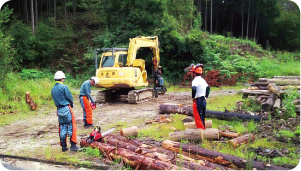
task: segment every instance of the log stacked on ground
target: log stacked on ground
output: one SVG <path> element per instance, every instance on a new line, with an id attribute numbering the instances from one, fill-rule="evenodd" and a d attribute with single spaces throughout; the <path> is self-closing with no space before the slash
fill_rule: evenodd
<path id="1" fill-rule="evenodd" d="M 196 129 L 197 128 L 195 122 L 186 122 L 188 123 L 184 123 L 184 128 L 187 129 Z M 207 128 L 212 128 L 212 120 L 205 120 L 206 129 Z"/>
<path id="2" fill-rule="evenodd" d="M 124 148 L 117 148 L 109 144 L 102 143 L 98 142 L 93 142 L 90 144 L 87 143 L 85 139 L 83 139 L 80 144 L 81 144 L 81 147 L 90 146 L 93 148 L 95 148 L 99 149 L 100 153 L 105 155 L 108 158 L 112 160 L 122 159 L 122 161 L 129 165 L 136 170 L 177 170 L 179 167 L 175 165 L 168 162 L 163 162 L 163 161 L 151 158 L 144 155 L 139 154 Z M 181 169 L 186 169 L 184 168 L 179 168 Z"/>
<path id="3" fill-rule="evenodd" d="M 129 128 L 124 128 L 120 130 L 120 135 L 125 137 L 134 136 L 134 137 L 138 135 L 138 127 L 134 126 Z"/>
<path id="4" fill-rule="evenodd" d="M 233 120 L 237 119 L 248 120 L 261 121 L 261 116 L 255 116 L 246 114 L 236 113 L 229 113 L 217 111 L 214 111 L 206 110 L 206 118 L 216 118 L 222 120 Z M 179 107 L 175 105 L 173 106 L 173 110 L 166 110 L 171 108 L 168 108 L 163 104 L 159 106 L 159 113 L 162 114 L 166 114 L 164 113 L 170 114 L 174 113 L 183 114 L 191 116 L 193 116 L 193 112 L 192 107 Z"/>
<path id="5" fill-rule="evenodd" d="M 234 148 L 235 148 L 242 144 L 247 144 L 255 139 L 254 135 L 252 134 L 245 134 L 247 135 L 240 136 L 228 141 L 227 143 Z"/>
<path id="6" fill-rule="evenodd" d="M 239 169 L 242 168 L 247 169 L 247 165 L 250 164 L 252 168 L 254 168 L 258 170 L 288 170 L 287 168 L 279 167 L 281 166 L 268 165 L 262 162 L 255 161 L 251 161 L 248 163 L 246 159 L 214 151 L 205 149 L 200 147 L 201 146 L 194 145 L 190 145 L 183 143 L 176 142 L 168 140 L 164 140 L 162 144 L 163 148 L 177 152 L 181 150 L 183 154 L 187 155 L 192 158 L 197 159 L 204 159 L 211 162 L 224 166 L 230 167 L 235 169 Z"/>
<path id="7" fill-rule="evenodd" d="M 270 79 L 266 78 L 259 78 L 259 82 L 253 83 L 251 85 L 248 89 L 244 89 L 241 91 L 243 94 L 243 98 L 253 98 L 257 100 L 262 106 L 263 111 L 267 112 L 268 111 L 274 112 L 278 111 L 283 108 L 282 107 L 282 100 L 284 99 L 284 95 L 288 92 L 284 91 L 287 89 L 293 89 L 300 90 L 300 76 L 273 76 L 275 77 Z"/>

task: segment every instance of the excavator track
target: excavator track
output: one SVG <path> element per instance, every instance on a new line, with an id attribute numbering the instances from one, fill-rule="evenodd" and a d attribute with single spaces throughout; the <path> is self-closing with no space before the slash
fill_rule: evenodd
<path id="1" fill-rule="evenodd" d="M 128 92 L 128 103 L 131 104 L 136 104 L 140 103 L 145 102 L 154 97 L 153 90 L 153 88 L 146 88 L 148 89 L 144 89 L 132 90 Z"/>
<path id="2" fill-rule="evenodd" d="M 96 98 L 96 102 L 99 103 L 104 103 L 110 101 L 112 96 L 112 90 L 102 90 L 98 92 Z"/>

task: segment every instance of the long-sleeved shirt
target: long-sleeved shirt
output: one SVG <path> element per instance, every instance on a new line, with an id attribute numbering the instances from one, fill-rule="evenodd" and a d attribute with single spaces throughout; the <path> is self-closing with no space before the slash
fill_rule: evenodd
<path id="1" fill-rule="evenodd" d="M 85 80 L 81 86 L 79 95 L 82 96 L 87 96 L 89 100 L 90 99 L 93 103 L 94 101 L 90 94 L 91 94 L 91 85 L 90 80 L 86 80 L 86 82 Z"/>
<path id="2" fill-rule="evenodd" d="M 69 104 L 73 103 L 73 98 L 71 93 L 67 85 L 65 85 L 61 82 L 56 82 L 56 83 L 52 89 L 51 92 L 52 97 L 54 101 L 56 107 L 69 105 Z"/>

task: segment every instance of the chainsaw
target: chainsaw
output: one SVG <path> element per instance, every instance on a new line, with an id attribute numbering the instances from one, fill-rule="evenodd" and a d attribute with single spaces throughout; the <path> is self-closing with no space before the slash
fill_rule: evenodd
<path id="1" fill-rule="evenodd" d="M 86 142 L 90 144 L 91 143 L 95 141 L 101 142 L 100 141 L 102 140 L 103 136 L 104 136 L 114 131 L 115 129 L 116 128 L 112 128 L 102 133 L 101 134 L 101 130 L 100 126 L 95 127 L 94 129 L 90 134 L 90 135 L 86 140 Z"/>

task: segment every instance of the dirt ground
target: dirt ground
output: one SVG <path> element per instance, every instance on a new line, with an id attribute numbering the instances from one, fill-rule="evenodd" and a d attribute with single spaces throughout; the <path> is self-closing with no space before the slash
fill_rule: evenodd
<path id="1" fill-rule="evenodd" d="M 36 113 L 38 113 L 31 118 L 26 120 L 21 120 L 13 122 L 12 124 L 0 127 L 0 144 L 1 154 L 21 156 L 25 156 L 35 158 L 39 158 L 43 159 L 49 150 L 49 148 L 54 149 L 56 154 L 61 154 L 61 148 L 59 144 L 58 125 L 58 120 L 56 114 L 56 109 L 53 103 L 53 106 L 42 106 L 36 109 Z M 97 108 L 93 112 L 93 117 L 94 125 L 100 125 L 104 131 L 110 128 L 115 124 L 119 122 L 131 122 L 138 119 L 141 120 L 141 125 L 144 125 L 145 121 L 149 120 L 159 113 L 159 105 L 163 103 L 179 103 L 185 106 L 191 106 L 191 91 L 186 92 L 168 92 L 163 95 L 159 95 L 159 97 L 140 104 L 129 104 L 125 101 L 121 101 L 112 103 L 97 104 Z M 29 165 L 27 162 L 23 162 L 19 160 L 7 158 L 3 158 L 1 162 L 14 166 L 18 168 L 34 170 L 38 169 L 41 170 L 68 170 L 73 168 L 56 165 L 46 164 L 37 162 L 33 162 Z M 76 118 L 78 132 L 77 137 L 79 143 L 82 138 L 86 138 L 93 129 L 87 129 L 83 127 L 82 116 L 83 113 L 77 95 L 73 97 L 75 101 L 73 108 Z M 210 97 L 220 95 L 230 95 L 238 93 L 238 90 L 229 90 L 211 91 Z M 92 93 L 93 98 L 96 99 L 97 90 L 93 90 Z M 71 156 L 75 153 L 67 150 L 66 154 Z M 83 156 L 81 160 L 85 160 Z"/>

